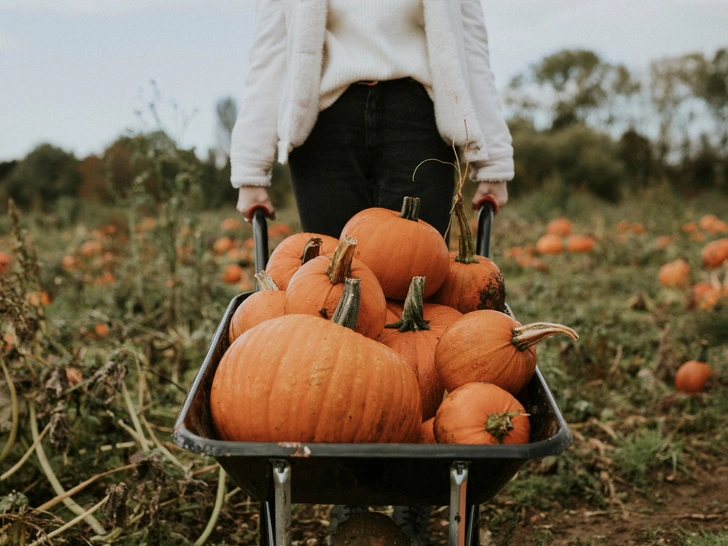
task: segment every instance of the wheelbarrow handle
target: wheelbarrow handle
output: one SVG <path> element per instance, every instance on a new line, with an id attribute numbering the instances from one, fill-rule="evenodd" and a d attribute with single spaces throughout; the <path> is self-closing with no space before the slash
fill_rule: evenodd
<path id="1" fill-rule="evenodd" d="M 253 233 L 254 249 L 254 265 L 256 274 L 265 268 L 267 264 L 269 255 L 268 236 L 266 213 L 266 209 L 262 207 L 256 207 L 251 214 L 252 218 L 251 220 Z"/>
<path id="2" fill-rule="evenodd" d="M 478 211 L 477 240 L 476 245 L 476 254 L 489 258 L 491 257 L 491 238 L 493 217 L 496 209 L 495 203 L 491 199 L 487 198 L 479 202 L 476 207 Z"/>

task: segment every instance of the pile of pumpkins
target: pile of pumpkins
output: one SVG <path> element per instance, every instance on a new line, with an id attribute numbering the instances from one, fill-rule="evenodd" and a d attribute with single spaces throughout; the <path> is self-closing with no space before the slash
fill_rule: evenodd
<path id="1" fill-rule="evenodd" d="M 338 238 L 312 233 L 290 234 L 274 249 L 264 270 L 255 275 L 259 289 L 243 300 L 232 316 L 229 328 L 230 344 L 219 362 L 210 390 L 210 411 L 219 439 L 244 442 L 445 443 L 486 444 L 528 443 L 530 431 L 529 415 L 517 398 L 532 378 L 536 365 L 536 343 L 559 332 L 577 340 L 577 333 L 566 326 L 544 322 L 522 325 L 506 313 L 504 279 L 495 262 L 477 254 L 461 200 L 457 200 L 452 211 L 460 229 L 459 250 L 451 253 L 439 231 L 419 218 L 419 198 L 406 197 L 400 212 L 377 207 L 365 209 L 351 218 Z"/>

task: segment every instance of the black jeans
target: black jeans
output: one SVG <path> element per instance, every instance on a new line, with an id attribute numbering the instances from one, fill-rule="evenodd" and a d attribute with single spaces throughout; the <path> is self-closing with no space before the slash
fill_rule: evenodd
<path id="1" fill-rule="evenodd" d="M 453 162 L 455 158 L 452 146 L 443 140 L 436 127 L 433 103 L 422 85 L 408 78 L 380 82 L 374 85 L 352 84 L 334 104 L 320 113 L 316 124 L 306 142 L 292 151 L 289 157 L 290 169 L 302 230 L 339 237 L 344 224 L 356 213 L 366 208 L 382 207 L 400 211 L 404 196 L 420 197 L 420 218 L 444 234 L 448 226 L 456 175 L 454 167 L 440 162 Z"/>

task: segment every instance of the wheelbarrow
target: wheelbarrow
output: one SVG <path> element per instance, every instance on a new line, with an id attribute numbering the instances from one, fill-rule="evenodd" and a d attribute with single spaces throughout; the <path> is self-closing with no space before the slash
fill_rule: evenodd
<path id="1" fill-rule="evenodd" d="M 290 546 L 292 538 L 292 503 L 361 505 L 449 506 L 448 546 L 479 546 L 479 506 L 490 499 L 513 478 L 520 468 L 529 460 L 559 454 L 572 444 L 572 435 L 539 368 L 520 398 L 530 416 L 531 438 L 529 443 L 520 445 L 386 444 L 296 443 L 233 442 L 216 439 L 210 414 L 209 397 L 213 377 L 223 354 L 229 345 L 228 334 L 229 323 L 236 309 L 252 292 L 236 295 L 230 302 L 211 341 L 207 354 L 188 393 L 171 435 L 177 445 L 194 453 L 214 457 L 238 487 L 260 504 L 260 546 Z M 268 257 L 268 237 L 265 215 L 259 209 L 252 217 L 256 272 L 265 269 Z M 489 256 L 493 209 L 488 202 L 479 211 L 477 249 L 478 254 Z"/>

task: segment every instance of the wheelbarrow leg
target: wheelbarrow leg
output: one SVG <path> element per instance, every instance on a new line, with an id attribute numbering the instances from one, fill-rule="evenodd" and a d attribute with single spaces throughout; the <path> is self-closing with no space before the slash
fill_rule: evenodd
<path id="1" fill-rule="evenodd" d="M 290 463 L 284 459 L 271 459 L 273 488 L 270 500 L 261 503 L 260 514 L 260 546 L 290 546 L 292 541 L 291 492 L 291 470 Z"/>
<path id="2" fill-rule="evenodd" d="M 468 511 L 466 501 L 466 494 L 468 478 L 468 467 L 469 463 L 465 461 L 454 461 L 450 468 L 450 494 L 448 546 L 471 546 L 466 542 Z"/>

